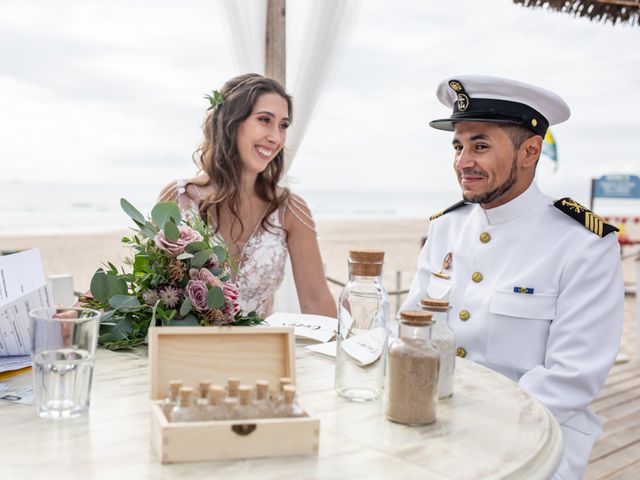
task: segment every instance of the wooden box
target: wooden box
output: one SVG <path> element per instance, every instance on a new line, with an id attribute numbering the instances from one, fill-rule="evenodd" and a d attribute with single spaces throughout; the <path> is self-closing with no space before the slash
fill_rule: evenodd
<path id="1" fill-rule="evenodd" d="M 167 395 L 170 380 L 179 379 L 187 386 L 197 387 L 199 380 L 210 380 L 214 383 L 225 385 L 229 377 L 240 377 L 243 384 L 255 385 L 257 379 L 268 380 L 272 389 L 277 386 L 279 377 L 288 376 L 295 382 L 295 348 L 293 328 L 218 327 L 156 327 L 149 330 L 149 350 L 151 398 L 151 438 L 153 447 L 162 463 L 282 456 L 317 453 L 319 441 L 319 419 L 310 417 L 225 421 L 169 422 L 159 405 Z"/>

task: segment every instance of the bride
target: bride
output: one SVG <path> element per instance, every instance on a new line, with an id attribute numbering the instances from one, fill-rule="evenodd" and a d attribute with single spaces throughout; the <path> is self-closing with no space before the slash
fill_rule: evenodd
<path id="1" fill-rule="evenodd" d="M 325 280 L 315 227 L 309 208 L 302 198 L 277 185 L 283 173 L 286 132 L 292 120 L 292 100 L 278 81 L 255 74 L 245 74 L 229 80 L 219 92 L 207 97 L 212 103 L 203 123 L 204 141 L 193 156 L 201 172 L 193 179 L 175 181 L 166 186 L 160 194 L 160 201 L 174 201 L 183 212 L 196 211 L 226 242 L 238 271 L 232 274 L 239 290 L 240 308 L 247 312 L 255 310 L 264 317 L 272 313 L 275 294 L 283 279 L 287 254 L 291 259 L 293 274 L 302 312 L 336 317 L 336 305 Z"/>

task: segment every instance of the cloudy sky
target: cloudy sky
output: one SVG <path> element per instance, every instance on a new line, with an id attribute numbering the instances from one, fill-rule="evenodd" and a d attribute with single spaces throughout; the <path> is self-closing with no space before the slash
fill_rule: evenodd
<path id="1" fill-rule="evenodd" d="M 543 168 L 539 180 L 550 194 L 571 194 L 584 199 L 590 177 L 610 173 L 640 173 L 637 139 L 640 135 L 640 28 L 591 22 L 554 12 L 521 8 L 508 0 L 466 0 L 430 2 L 422 0 L 363 0 L 349 43 L 344 47 L 291 171 L 297 190 L 450 191 L 457 189 L 451 170 L 450 134 L 428 128 L 428 120 L 448 114 L 433 95 L 440 80 L 450 75 L 476 73 L 510 77 L 544 86 L 559 93 L 572 108 L 572 119 L 554 129 L 559 149 L 560 165 L 556 175 Z M 205 109 L 203 94 L 239 72 L 224 23 L 226 18 L 218 0 L 112 0 L 58 1 L 2 0 L 0 8 L 0 182 L 20 181 L 159 185 L 195 173 L 190 157 L 200 140 L 200 125 Z M 289 71 L 295 72 L 296 53 L 304 39 L 303 14 L 311 0 L 296 0 L 296 8 L 289 8 Z"/>

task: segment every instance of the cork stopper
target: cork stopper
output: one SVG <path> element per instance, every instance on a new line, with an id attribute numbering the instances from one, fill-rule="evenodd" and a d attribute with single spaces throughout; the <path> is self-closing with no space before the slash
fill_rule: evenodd
<path id="1" fill-rule="evenodd" d="M 400 321 L 406 325 L 419 326 L 426 326 L 432 324 L 432 314 L 426 311 L 401 311 L 400 314 Z"/>
<path id="2" fill-rule="evenodd" d="M 285 386 L 288 385 L 292 384 L 292 380 L 291 377 L 280 377 L 279 380 L 280 390 L 283 391 Z"/>
<path id="3" fill-rule="evenodd" d="M 189 387 L 181 387 L 179 390 L 179 403 L 180 407 L 188 407 L 192 404 L 191 403 L 192 396 L 194 392 L 193 388 Z"/>
<path id="4" fill-rule="evenodd" d="M 205 399 L 206 399 L 209 391 L 209 387 L 210 387 L 212 382 L 209 380 L 201 380 L 199 383 L 199 390 L 200 398 Z"/>
<path id="5" fill-rule="evenodd" d="M 256 396 L 257 400 L 261 400 L 266 399 L 269 386 L 269 382 L 265 380 L 257 380 L 256 383 Z"/>
<path id="6" fill-rule="evenodd" d="M 228 397 L 237 397 L 238 395 L 238 388 L 240 384 L 241 380 L 240 378 L 236 377 L 229 377 L 228 380 L 227 393 Z"/>
<path id="7" fill-rule="evenodd" d="M 291 385 L 287 385 L 283 387 L 284 401 L 287 404 L 292 404 L 295 396 L 296 390 L 297 389 L 293 386 Z"/>
<path id="8" fill-rule="evenodd" d="M 238 391 L 240 402 L 240 404 L 244 405 L 248 405 L 249 404 L 251 400 L 251 396 L 253 391 L 253 387 L 249 385 L 241 385 L 238 387 Z"/>
<path id="9" fill-rule="evenodd" d="M 173 380 L 169 382 L 169 385 L 170 397 L 173 401 L 177 400 L 179 391 L 182 386 L 182 380 Z"/>
<path id="10" fill-rule="evenodd" d="M 220 404 L 225 393 L 224 388 L 220 385 L 211 385 L 209 388 L 209 403 L 212 405 L 218 405 Z"/>
<path id="11" fill-rule="evenodd" d="M 435 299 L 431 298 L 422 298 L 420 301 L 420 307 L 426 310 L 437 311 L 447 311 L 449 308 L 449 304 L 448 300 Z"/>
<path id="12" fill-rule="evenodd" d="M 385 252 L 380 250 L 349 250 L 349 261 L 350 271 L 353 275 L 364 276 L 377 276 L 381 275 Z"/>

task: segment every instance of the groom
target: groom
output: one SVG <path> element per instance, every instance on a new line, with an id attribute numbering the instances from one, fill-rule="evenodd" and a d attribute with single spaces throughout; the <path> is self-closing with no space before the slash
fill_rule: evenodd
<path id="1" fill-rule="evenodd" d="M 441 103 L 453 109 L 451 117 L 430 122 L 432 127 L 453 132 L 454 167 L 464 200 L 431 217 L 427 238 L 419 258 L 418 269 L 403 309 L 415 309 L 422 297 L 448 298 L 452 307 L 449 322 L 457 335 L 457 355 L 507 375 L 551 410 L 562 428 L 565 454 L 554 479 L 582 479 L 592 446 L 602 431 L 599 420 L 588 407 L 598 394 L 617 355 L 622 326 L 624 293 L 618 242 L 613 227 L 569 197 L 553 201 L 539 190 L 533 179 L 547 127 L 568 120 L 570 112 L 563 99 L 548 90 L 506 79 L 481 76 L 459 76 L 442 81 L 436 93 Z"/>

